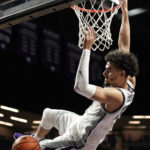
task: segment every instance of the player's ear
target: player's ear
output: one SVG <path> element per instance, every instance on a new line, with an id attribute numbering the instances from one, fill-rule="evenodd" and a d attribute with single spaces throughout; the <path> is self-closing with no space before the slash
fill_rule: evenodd
<path id="1" fill-rule="evenodd" d="M 126 76 L 126 71 L 125 70 L 121 70 L 120 72 L 121 76 L 125 76 L 124 77 Z"/>

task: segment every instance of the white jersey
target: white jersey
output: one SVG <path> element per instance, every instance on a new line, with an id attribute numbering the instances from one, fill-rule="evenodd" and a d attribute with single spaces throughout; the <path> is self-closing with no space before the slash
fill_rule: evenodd
<path id="1" fill-rule="evenodd" d="M 77 115 L 64 112 L 65 111 L 60 111 L 60 113 L 57 112 L 59 111 L 54 111 L 56 115 L 56 123 L 60 124 L 60 128 L 65 128 L 70 121 L 68 120 L 71 120 L 71 125 L 66 129 L 64 131 L 61 136 L 59 136 L 56 138 L 52 140 L 46 140 L 41 141 L 42 145 L 44 145 L 50 148 L 56 149 L 59 150 L 96 150 L 97 146 L 102 142 L 109 131 L 111 131 L 116 121 L 132 102 L 135 94 L 130 81 L 127 81 L 127 82 L 129 86 L 129 90 L 128 90 L 121 88 L 117 88 L 122 92 L 123 98 L 124 100 L 122 105 L 119 109 L 112 113 L 105 111 L 100 102 L 94 101 L 93 101 L 92 105 L 88 108 L 82 116 Z M 65 114 L 67 114 L 71 117 L 65 117 Z M 64 125 L 66 126 L 63 126 L 63 120 L 65 121 Z"/>
<path id="2" fill-rule="evenodd" d="M 76 143 L 75 143 L 77 148 L 70 149 L 73 150 L 77 149 L 84 150 L 96 150 L 97 146 L 102 142 L 109 131 L 111 131 L 116 121 L 132 102 L 135 94 L 130 81 L 127 82 L 130 88 L 128 90 L 121 88 L 117 88 L 122 92 L 124 100 L 124 101 L 122 105 L 119 109 L 112 113 L 105 111 L 100 102 L 94 101 L 93 102 L 91 106 L 86 110 L 84 114 L 81 118 L 80 122 L 78 124 L 78 132 L 75 132 L 79 134 L 77 137 L 82 137 L 82 140 L 78 141 L 76 138 Z M 74 136 L 75 138 L 75 135 Z"/>

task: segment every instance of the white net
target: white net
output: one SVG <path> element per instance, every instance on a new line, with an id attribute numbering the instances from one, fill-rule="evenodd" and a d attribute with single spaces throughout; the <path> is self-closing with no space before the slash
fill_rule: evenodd
<path id="1" fill-rule="evenodd" d="M 93 51 L 97 50 L 104 51 L 105 49 L 109 49 L 113 42 L 110 28 L 111 26 L 112 19 L 114 16 L 114 15 L 118 13 L 118 9 L 120 8 L 122 0 L 87 0 L 85 1 L 72 7 L 74 10 L 79 20 L 79 41 L 78 46 L 81 48 L 83 48 L 83 44 L 85 36 L 84 37 L 83 31 L 86 31 L 88 25 L 94 28 L 96 35 L 96 39 L 93 45 L 92 49 Z"/>

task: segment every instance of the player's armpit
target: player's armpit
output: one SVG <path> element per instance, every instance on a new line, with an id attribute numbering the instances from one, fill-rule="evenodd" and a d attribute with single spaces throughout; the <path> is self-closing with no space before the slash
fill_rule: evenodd
<path id="1" fill-rule="evenodd" d="M 123 101 L 123 96 L 121 92 L 116 88 L 103 88 L 98 86 L 96 87 L 96 91 L 95 93 L 92 97 L 91 99 L 97 101 L 104 103 L 108 105 L 109 105 L 111 110 L 118 108 L 122 105 Z"/>

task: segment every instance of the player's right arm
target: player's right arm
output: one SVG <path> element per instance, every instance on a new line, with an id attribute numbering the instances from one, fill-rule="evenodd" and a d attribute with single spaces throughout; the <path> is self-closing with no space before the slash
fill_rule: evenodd
<path id="1" fill-rule="evenodd" d="M 121 25 L 120 29 L 118 42 L 119 50 L 126 52 L 128 52 L 129 54 L 130 50 L 130 26 L 128 14 L 128 0 L 123 0 L 123 3 L 121 7 L 122 13 L 122 18 Z"/>
<path id="2" fill-rule="evenodd" d="M 120 29 L 118 42 L 119 50 L 129 53 L 130 53 L 130 26 L 128 14 L 128 0 L 123 0 L 123 3 L 121 7 L 122 13 L 122 20 Z M 135 88 L 136 82 L 136 77 L 131 77 L 129 76 L 128 78 L 133 85 L 133 88 Z"/>

